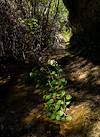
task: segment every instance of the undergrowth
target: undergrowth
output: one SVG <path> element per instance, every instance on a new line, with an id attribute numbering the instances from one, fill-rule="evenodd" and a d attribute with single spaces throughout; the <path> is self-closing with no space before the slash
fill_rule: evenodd
<path id="1" fill-rule="evenodd" d="M 71 95 L 67 94 L 66 89 L 67 81 L 64 77 L 64 75 L 63 71 L 58 63 L 54 60 L 48 60 L 48 65 L 47 65 L 44 67 L 39 68 L 35 68 L 30 72 L 29 76 L 31 80 L 32 81 L 36 88 L 40 88 L 42 90 L 42 94 L 41 94 L 43 98 L 44 102 L 44 107 L 46 111 L 49 118 L 53 120 L 60 120 L 58 121 L 66 120 L 68 121 L 72 119 L 72 117 L 68 115 L 67 114 L 67 109 L 71 104 L 71 99 L 72 99 Z"/>

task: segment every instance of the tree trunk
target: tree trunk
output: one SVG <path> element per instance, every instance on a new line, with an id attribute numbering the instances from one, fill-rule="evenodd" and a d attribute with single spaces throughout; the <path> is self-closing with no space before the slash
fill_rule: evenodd
<path id="1" fill-rule="evenodd" d="M 81 34 L 82 40 L 86 43 L 82 44 L 84 45 L 88 42 L 87 50 L 89 45 L 93 45 L 88 48 L 91 49 L 95 49 L 93 50 L 97 52 L 96 53 L 100 51 L 100 0 L 63 0 L 63 1 L 65 5 L 69 11 L 69 22 L 71 23 L 72 27 L 73 34 L 74 36 L 78 34 Z M 84 37 L 85 41 L 83 39 Z"/>
<path id="2" fill-rule="evenodd" d="M 93 34 L 94 37 L 96 33 L 97 36 L 98 32 L 100 35 L 100 0 L 63 0 L 64 3 L 67 8 L 68 8 L 69 12 L 69 19 L 70 23 L 75 27 L 78 27 L 76 28 L 77 30 L 78 31 L 83 30 L 91 34 Z"/>

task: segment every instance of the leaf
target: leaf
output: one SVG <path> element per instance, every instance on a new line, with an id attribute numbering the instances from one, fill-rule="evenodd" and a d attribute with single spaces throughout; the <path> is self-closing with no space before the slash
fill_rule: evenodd
<path id="1" fill-rule="evenodd" d="M 64 71 L 61 69 L 59 69 L 60 74 L 62 72 Z"/>
<path id="2" fill-rule="evenodd" d="M 60 109 L 60 105 L 58 103 L 57 105 L 56 103 L 55 108 L 56 111 Z"/>
<path id="3" fill-rule="evenodd" d="M 62 98 L 65 94 L 65 91 L 61 91 L 60 95 L 61 95 Z"/>
<path id="4" fill-rule="evenodd" d="M 56 120 L 60 120 L 61 119 L 60 115 L 56 115 Z"/>
<path id="5" fill-rule="evenodd" d="M 46 97 L 46 96 L 45 94 L 43 97 L 44 101 Z"/>
<path id="6" fill-rule="evenodd" d="M 54 113 L 52 114 L 51 114 L 50 118 L 53 120 L 57 119 L 56 118 L 56 114 Z"/>
<path id="7" fill-rule="evenodd" d="M 63 116 L 64 112 L 60 110 L 59 112 L 58 110 L 58 114 L 61 116 Z"/>
<path id="8" fill-rule="evenodd" d="M 59 100 L 58 99 L 57 104 L 59 104 L 60 105 L 65 103 L 61 100 Z"/>
<path id="9" fill-rule="evenodd" d="M 53 104 L 52 106 L 52 104 L 48 104 L 47 107 L 46 107 L 49 112 L 52 111 Z"/>
<path id="10" fill-rule="evenodd" d="M 54 71 L 53 71 L 49 74 L 54 75 L 57 73 Z"/>
<path id="11" fill-rule="evenodd" d="M 71 101 L 69 101 L 65 103 L 67 104 L 65 105 L 69 105 L 71 102 Z"/>
<path id="12" fill-rule="evenodd" d="M 67 83 L 68 82 L 64 79 L 66 78 L 62 78 L 61 80 L 61 84 L 66 85 Z"/>
<path id="13" fill-rule="evenodd" d="M 56 79 L 55 81 L 54 79 L 51 83 L 52 85 L 56 85 L 57 83 Z"/>
<path id="14" fill-rule="evenodd" d="M 61 81 L 64 82 L 66 81 L 65 78 L 62 78 Z"/>
<path id="15" fill-rule="evenodd" d="M 66 100 L 71 100 L 72 98 L 72 96 L 71 95 L 67 95 L 66 98 Z"/>
<path id="16" fill-rule="evenodd" d="M 72 120 L 72 116 L 68 115 L 67 114 L 66 119 L 67 121 L 71 121 Z"/>
<path id="17" fill-rule="evenodd" d="M 57 95 L 57 93 L 53 93 L 53 97 L 56 97 Z"/>
<path id="18" fill-rule="evenodd" d="M 54 101 L 55 100 L 51 99 L 47 102 L 48 105 L 54 103 Z"/>
<path id="19" fill-rule="evenodd" d="M 46 95 L 45 98 L 45 100 L 49 100 L 51 97 L 51 95 Z"/>
<path id="20" fill-rule="evenodd" d="M 57 104 L 61 105 L 59 104 L 62 104 L 62 100 L 59 100 L 58 99 Z"/>
<path id="21" fill-rule="evenodd" d="M 56 120 L 60 120 L 61 119 L 60 115 L 57 115 L 56 118 Z"/>

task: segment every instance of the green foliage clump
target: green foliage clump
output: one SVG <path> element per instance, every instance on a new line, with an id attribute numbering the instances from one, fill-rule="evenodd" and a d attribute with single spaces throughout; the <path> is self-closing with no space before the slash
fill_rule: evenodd
<path id="1" fill-rule="evenodd" d="M 45 107 L 48 113 L 48 117 L 53 120 L 71 120 L 71 117 L 66 114 L 66 108 L 70 105 L 72 97 L 71 96 L 66 94 L 65 89 L 67 82 L 62 76 L 63 75 L 63 71 L 57 63 L 56 61 L 52 60 L 51 61 L 51 66 L 52 66 L 54 70 L 53 71 L 49 69 L 48 75 L 48 79 L 47 83 L 48 87 L 48 91 L 46 91 L 46 93 L 43 97 L 43 98 L 45 102 Z"/>
<path id="2" fill-rule="evenodd" d="M 45 109 L 47 112 L 49 118 L 53 120 L 71 120 L 72 118 L 66 114 L 66 109 L 70 106 L 72 97 L 66 93 L 66 87 L 67 81 L 64 77 L 63 75 L 63 71 L 56 61 L 54 60 L 49 60 L 48 63 L 48 65 L 43 68 L 34 68 L 30 74 L 29 73 L 30 77 L 31 81 L 32 81 L 36 88 L 41 88 L 43 92 L 42 93 L 43 98 L 44 102 Z"/>
<path id="3" fill-rule="evenodd" d="M 37 86 L 42 89 L 42 94 L 44 102 L 45 109 L 47 112 L 49 118 L 53 120 L 71 120 L 71 116 L 68 116 L 66 113 L 66 109 L 70 106 L 72 97 L 66 93 L 65 89 L 66 87 L 67 81 L 63 76 L 63 71 L 56 61 L 54 60 L 49 60 L 48 63 L 48 65 L 43 68 L 43 67 L 39 69 L 33 69 L 31 73 L 30 72 L 31 81 L 32 79 L 34 84 L 35 82 L 35 85 L 39 85 Z"/>
<path id="4" fill-rule="evenodd" d="M 29 32 L 31 32 L 33 35 L 35 30 L 36 31 L 39 27 L 38 20 L 34 18 L 29 18 L 31 19 L 24 19 L 23 22 L 28 28 Z"/>

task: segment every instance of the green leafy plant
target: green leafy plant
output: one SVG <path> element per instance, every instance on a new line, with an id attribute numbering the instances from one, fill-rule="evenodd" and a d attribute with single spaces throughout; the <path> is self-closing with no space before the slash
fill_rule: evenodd
<path id="1" fill-rule="evenodd" d="M 48 115 L 49 118 L 53 120 L 71 120 L 71 116 L 68 116 L 66 113 L 66 108 L 70 105 L 72 97 L 70 96 L 72 95 L 67 95 L 65 91 L 65 89 L 67 82 L 63 76 L 63 71 L 55 60 L 51 60 L 50 62 L 49 60 L 49 64 L 53 67 L 53 69 L 52 71 L 49 67 L 48 78 L 47 84 L 48 88 L 48 91 L 47 89 L 45 96 L 44 94 L 43 98 L 45 102 L 45 107 L 47 111 Z"/>
<path id="2" fill-rule="evenodd" d="M 48 60 L 48 65 L 47 65 L 44 67 L 40 68 L 36 68 L 32 69 L 32 71 L 29 75 L 31 79 L 35 85 L 38 85 L 38 88 L 42 89 L 42 93 L 44 102 L 45 109 L 47 112 L 49 118 L 53 120 L 68 120 L 68 121 L 72 119 L 70 115 L 69 117 L 66 112 L 67 106 L 68 108 L 71 103 L 71 100 L 72 98 L 70 94 L 69 96 L 65 90 L 67 84 L 67 80 L 63 77 L 63 71 L 58 63 L 54 60 Z M 42 81 L 41 79 L 42 77 Z"/>
<path id="3" fill-rule="evenodd" d="M 24 19 L 21 21 L 20 22 L 25 25 L 26 25 L 29 32 L 29 33 L 34 34 L 36 34 L 34 33 L 38 31 L 36 30 L 40 28 L 39 23 L 37 19 L 33 17 L 34 18 Z"/>

